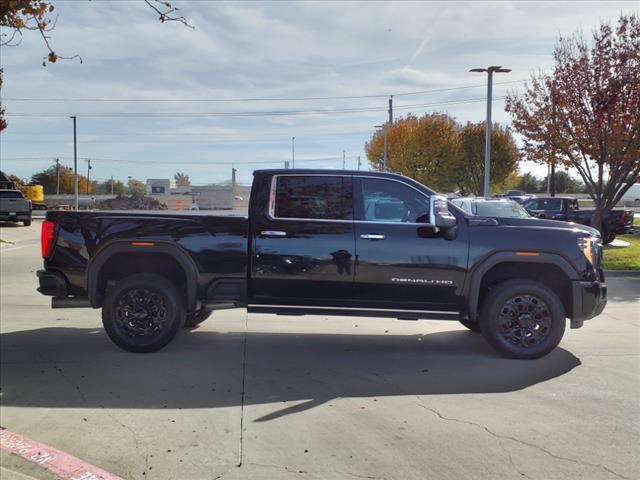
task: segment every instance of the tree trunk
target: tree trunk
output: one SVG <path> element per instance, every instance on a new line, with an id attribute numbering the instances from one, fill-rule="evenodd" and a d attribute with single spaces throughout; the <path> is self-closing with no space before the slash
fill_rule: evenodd
<path id="1" fill-rule="evenodd" d="M 597 229 L 598 230 L 602 233 L 603 233 L 601 229 L 602 223 L 602 221 L 604 217 L 604 212 L 601 206 L 600 206 L 596 204 L 594 212 L 591 219 L 591 224 L 590 226 Z"/>
<path id="2" fill-rule="evenodd" d="M 550 196 L 554 197 L 556 192 L 555 171 L 555 163 L 551 163 L 551 167 L 549 179 L 550 184 L 549 185 L 549 190 Z"/>

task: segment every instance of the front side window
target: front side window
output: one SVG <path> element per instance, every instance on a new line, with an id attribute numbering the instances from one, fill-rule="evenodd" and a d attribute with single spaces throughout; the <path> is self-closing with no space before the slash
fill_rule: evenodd
<path id="1" fill-rule="evenodd" d="M 353 220 L 353 197 L 352 178 L 348 176 L 319 176 L 285 175 L 276 177 L 274 205 L 272 207 L 272 214 L 277 218 L 336 220 Z"/>
<path id="2" fill-rule="evenodd" d="M 428 223 L 429 198 L 414 189 L 399 182 L 389 180 L 369 178 L 360 179 L 362 191 L 362 212 L 358 215 L 360 220 L 379 222 L 406 223 Z"/>

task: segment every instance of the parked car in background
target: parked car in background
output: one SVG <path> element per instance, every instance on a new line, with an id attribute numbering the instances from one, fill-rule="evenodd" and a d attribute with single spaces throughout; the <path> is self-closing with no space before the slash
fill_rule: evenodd
<path id="1" fill-rule="evenodd" d="M 500 197 L 505 197 L 515 201 L 521 204 L 525 201 L 535 196 L 534 195 L 528 194 L 521 190 L 508 190 Z"/>
<path id="2" fill-rule="evenodd" d="M 25 199 L 22 191 L 10 189 L 2 189 L 0 192 L 0 221 L 18 222 L 22 221 L 25 226 L 30 226 L 32 219 L 32 201 Z"/>
<path id="3" fill-rule="evenodd" d="M 535 197 L 524 202 L 523 207 L 529 211 L 532 215 L 543 218 L 577 223 L 580 224 L 590 226 L 592 217 L 595 210 L 591 209 L 581 210 L 577 199 L 568 197 Z M 608 244 L 614 240 L 617 234 L 625 234 L 634 232 L 634 214 L 633 210 L 616 209 L 610 212 L 602 221 L 601 232 L 603 243 Z"/>
<path id="4" fill-rule="evenodd" d="M 630 187 L 628 191 L 624 194 L 621 200 L 623 201 L 634 202 L 640 202 L 640 183 L 636 183 Z"/>
<path id="5" fill-rule="evenodd" d="M 460 208 L 470 215 L 479 216 L 484 216 L 498 218 L 529 218 L 532 216 L 517 202 L 507 198 L 491 198 L 489 199 L 481 197 L 463 197 L 452 199 L 450 202 Z"/>
<path id="6" fill-rule="evenodd" d="M 255 171 L 248 216 L 211 216 L 203 212 L 158 213 L 86 212 L 49 212 L 42 227 L 42 251 L 45 269 L 38 271 L 40 293 L 53 296 L 52 307 L 101 307 L 103 323 L 109 337 L 121 348 L 135 352 L 152 352 L 165 346 L 185 325 L 194 326 L 206 319 L 213 309 L 240 307 L 259 313 L 381 316 L 415 320 L 425 318 L 458 320 L 469 329 L 480 332 L 493 347 L 506 356 L 522 359 L 538 358 L 552 351 L 561 340 L 568 318 L 573 329 L 581 327 L 584 321 L 600 314 L 606 303 L 606 286 L 602 269 L 601 240 L 596 229 L 534 218 L 494 218 L 469 215 L 424 185 L 405 177 L 388 173 L 338 170 L 277 170 Z"/>

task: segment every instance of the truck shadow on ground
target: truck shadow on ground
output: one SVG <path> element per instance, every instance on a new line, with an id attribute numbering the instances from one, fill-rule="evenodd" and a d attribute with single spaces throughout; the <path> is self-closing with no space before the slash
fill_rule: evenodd
<path id="1" fill-rule="evenodd" d="M 264 421 L 305 410 L 337 398 L 346 397 L 380 397 L 400 395 L 433 395 L 506 392 L 520 390 L 565 374 L 581 364 L 580 360 L 560 347 L 546 357 L 533 361 L 520 361 L 501 358 L 488 346 L 480 335 L 459 330 L 419 335 L 392 335 L 261 333 L 249 332 L 246 337 L 246 362 L 243 356 L 245 337 L 243 332 L 223 333 L 208 331 L 206 326 L 198 330 L 186 331 L 164 350 L 153 354 L 132 354 L 116 349 L 101 329 L 83 328 L 46 328 L 6 333 L 0 336 L 1 384 L 1 405 L 52 408 L 77 408 L 178 409 L 238 406 L 242 403 L 243 365 L 246 373 L 244 405 L 275 403 L 275 412 L 253 421 Z"/>

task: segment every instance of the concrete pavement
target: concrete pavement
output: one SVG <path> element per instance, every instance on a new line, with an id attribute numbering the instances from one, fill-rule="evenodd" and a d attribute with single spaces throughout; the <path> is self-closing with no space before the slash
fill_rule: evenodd
<path id="1" fill-rule="evenodd" d="M 640 277 L 609 278 L 611 301 L 602 316 L 590 321 L 581 330 L 568 330 L 559 349 L 537 362 L 500 359 L 481 337 L 452 322 L 250 315 L 243 310 L 220 311 L 198 328 L 184 332 L 169 347 L 152 355 L 135 355 L 118 350 L 103 333 L 98 310 L 50 310 L 49 299 L 36 293 L 35 270 L 40 267 L 37 221 L 30 227 L 0 227 L 0 238 L 16 242 L 0 248 L 0 423 L 8 429 L 71 454 L 125 479 L 426 479 L 521 479 L 595 479 L 640 478 Z M 47 473 L 3 452 L 1 460 L 3 478 L 50 478 Z"/>

